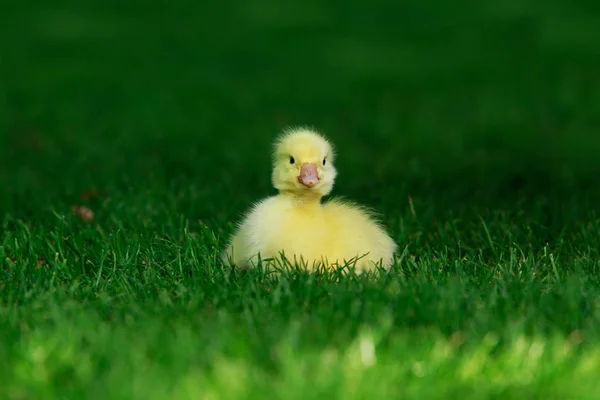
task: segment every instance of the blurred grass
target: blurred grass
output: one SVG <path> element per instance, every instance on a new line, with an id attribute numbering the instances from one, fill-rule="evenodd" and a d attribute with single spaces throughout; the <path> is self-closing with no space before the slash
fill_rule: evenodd
<path id="1" fill-rule="evenodd" d="M 463 0 L 450 4 L 439 1 L 309 2 L 285 5 L 267 1 L 228 1 L 210 5 L 190 2 L 27 2 L 5 4 L 0 15 L 0 259 L 0 396 L 10 398 L 355 398 L 397 396 L 408 398 L 597 398 L 599 391 L 598 243 L 600 82 L 595 78 L 599 69 L 600 11 L 593 2 L 508 1 L 496 4 Z M 340 175 L 334 192 L 377 208 L 403 251 L 393 272 L 372 277 L 311 276 L 296 272 L 276 278 L 257 270 L 245 275 L 223 270 L 215 258 L 234 223 L 251 203 L 273 192 L 269 180 L 271 140 L 288 124 L 309 124 L 326 133 L 336 145 Z M 72 204 L 87 204 L 97 215 L 91 225 L 78 221 L 71 213 Z M 80 192 L 96 188 L 99 197 L 82 201 Z"/>

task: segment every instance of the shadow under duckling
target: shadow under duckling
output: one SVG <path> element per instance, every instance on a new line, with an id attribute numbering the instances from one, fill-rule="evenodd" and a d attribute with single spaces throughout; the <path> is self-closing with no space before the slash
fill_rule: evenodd
<path id="1" fill-rule="evenodd" d="M 288 262 L 303 265 L 312 268 L 354 266 L 357 272 L 373 269 L 377 264 L 387 269 L 392 265 L 397 246 L 368 209 L 345 201 L 333 199 L 323 203 L 321 199 L 332 191 L 337 172 L 334 166 L 334 152 L 331 143 L 317 132 L 303 128 L 296 128 L 285 131 L 275 144 L 273 156 L 272 184 L 280 194 L 265 199 L 254 205 L 239 225 L 223 254 L 224 261 L 242 268 L 254 267 L 260 258 L 262 263 L 281 260 L 282 254 Z"/>

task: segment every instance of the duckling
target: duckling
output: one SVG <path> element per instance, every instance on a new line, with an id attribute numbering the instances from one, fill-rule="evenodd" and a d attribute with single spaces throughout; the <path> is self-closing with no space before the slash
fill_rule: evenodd
<path id="1" fill-rule="evenodd" d="M 377 264 L 388 269 L 392 264 L 397 245 L 376 220 L 368 209 L 336 198 L 323 203 L 322 198 L 332 191 L 337 174 L 334 164 L 335 153 L 332 144 L 322 135 L 313 130 L 301 127 L 285 130 L 275 143 L 273 154 L 272 183 L 279 193 L 255 204 L 247 213 L 232 237 L 222 256 L 224 261 L 243 268 L 253 267 L 260 257 L 263 262 L 276 260 L 282 256 L 292 263 L 299 263 L 314 269 L 323 266 L 330 268 L 342 267 L 346 264 L 353 265 L 357 272 L 373 269 Z"/>

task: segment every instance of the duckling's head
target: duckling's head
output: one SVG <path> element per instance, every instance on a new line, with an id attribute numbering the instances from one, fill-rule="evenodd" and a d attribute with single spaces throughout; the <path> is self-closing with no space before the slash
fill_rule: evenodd
<path id="1" fill-rule="evenodd" d="M 321 135 L 307 128 L 295 128 L 284 131 L 283 135 L 276 141 L 274 150 L 273 161 L 272 182 L 274 187 L 281 192 L 290 192 L 300 196 L 321 197 L 330 193 L 333 188 L 334 182 L 337 172 L 333 164 L 334 156 L 332 145 Z"/>

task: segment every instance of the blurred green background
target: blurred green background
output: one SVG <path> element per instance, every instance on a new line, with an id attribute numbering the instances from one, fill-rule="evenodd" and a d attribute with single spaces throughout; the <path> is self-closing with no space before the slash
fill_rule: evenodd
<path id="1" fill-rule="evenodd" d="M 517 201 L 520 191 L 567 197 L 578 191 L 596 191 L 600 140 L 597 130 L 600 114 L 599 68 L 600 18 L 594 2 L 480 1 L 311 1 L 295 3 L 264 1 L 207 3 L 186 1 L 160 2 L 23 1 L 4 5 L 0 18 L 0 102 L 2 210 L 18 217 L 45 218 L 38 210 L 70 206 L 80 191 L 95 187 L 105 193 L 105 199 L 121 196 L 125 203 L 147 191 L 184 192 L 175 207 L 190 218 L 223 222 L 245 208 L 248 202 L 269 192 L 269 161 L 272 138 L 289 124 L 309 124 L 329 135 L 337 146 L 340 175 L 336 191 L 374 204 L 390 202 L 405 208 L 407 195 L 436 194 L 434 201 L 450 195 L 458 208 L 462 202 Z"/>

